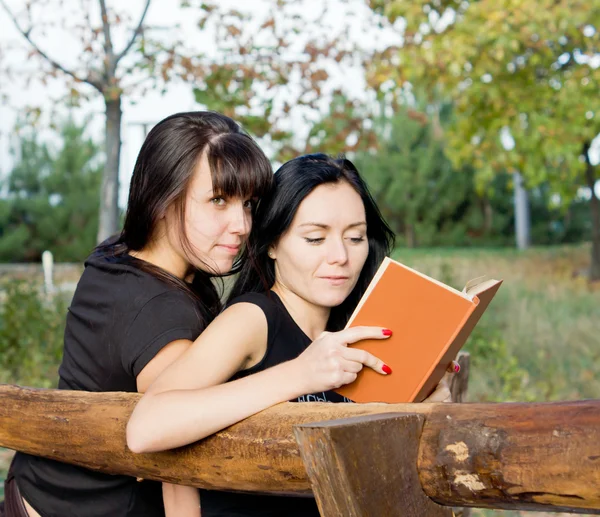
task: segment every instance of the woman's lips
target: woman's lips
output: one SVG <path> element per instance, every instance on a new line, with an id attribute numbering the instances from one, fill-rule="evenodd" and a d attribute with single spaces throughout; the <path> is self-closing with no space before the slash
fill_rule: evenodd
<path id="1" fill-rule="evenodd" d="M 322 279 L 326 281 L 331 285 L 337 286 L 342 285 L 348 281 L 349 277 L 345 276 L 333 275 L 331 276 L 327 276 L 321 277 Z"/>
<path id="2" fill-rule="evenodd" d="M 234 255 L 238 254 L 240 247 L 240 245 L 233 245 L 219 244 L 218 246 L 226 251 L 231 254 Z"/>

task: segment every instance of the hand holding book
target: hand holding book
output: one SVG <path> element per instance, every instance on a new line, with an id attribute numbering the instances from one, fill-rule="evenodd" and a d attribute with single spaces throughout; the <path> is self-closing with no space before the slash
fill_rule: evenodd
<path id="1" fill-rule="evenodd" d="M 431 394 L 442 379 L 446 370 L 458 353 L 501 285 L 501 280 L 487 280 L 480 278 L 468 283 L 463 292 L 457 290 L 391 259 L 386 257 L 350 319 L 347 328 L 355 326 L 386 325 L 394 331 L 393 336 L 385 344 L 369 340 L 362 341 L 353 345 L 378 357 L 394 371 L 394 375 L 384 377 L 367 370 L 361 371 L 354 382 L 335 390 L 340 394 L 357 402 L 422 402 Z"/>
<path id="2" fill-rule="evenodd" d="M 301 386 L 300 390 L 301 394 L 331 390 L 354 381 L 359 373 L 365 366 L 375 374 L 388 375 L 391 371 L 388 366 L 376 356 L 364 350 L 347 346 L 362 340 L 387 340 L 393 333 L 387 328 L 364 326 L 349 328 L 336 332 L 324 332 L 316 339 L 308 347 L 302 354 L 292 361 L 296 367 L 292 370 L 298 373 L 294 375 L 297 384 Z"/>
<path id="3" fill-rule="evenodd" d="M 443 377 L 434 390 L 428 397 L 423 400 L 424 403 L 447 402 L 452 402 L 451 384 L 453 375 L 457 373 L 460 369 L 458 362 L 452 361 Z"/>

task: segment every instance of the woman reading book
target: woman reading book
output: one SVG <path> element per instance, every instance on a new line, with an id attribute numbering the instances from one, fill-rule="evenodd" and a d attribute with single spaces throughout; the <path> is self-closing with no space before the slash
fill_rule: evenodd
<path id="1" fill-rule="evenodd" d="M 393 235 L 381 216 L 363 181 L 351 161 L 316 154 L 297 158 L 283 165 L 275 175 L 275 189 L 258 207 L 250 240 L 252 261 L 246 262 L 233 289 L 228 306 L 189 348 L 150 387 L 135 408 L 127 428 L 127 444 L 136 453 L 159 451 L 192 443 L 279 402 L 312 400 L 335 402 L 347 401 L 332 390 L 355 380 L 359 371 L 366 365 L 382 375 L 392 375 L 390 368 L 372 355 L 346 345 L 365 339 L 384 339 L 392 333 L 390 329 L 371 327 L 342 329 L 384 257 L 391 251 Z M 277 516 L 319 516 L 315 499 L 280 497 L 201 490 L 202 517 Z M 429 400 L 437 401 L 449 399 L 449 390 L 445 384 L 439 386 Z"/>

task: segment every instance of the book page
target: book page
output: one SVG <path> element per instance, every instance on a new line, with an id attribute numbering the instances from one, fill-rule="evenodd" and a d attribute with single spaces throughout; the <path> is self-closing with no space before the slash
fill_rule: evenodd
<path id="1" fill-rule="evenodd" d="M 463 291 L 472 299 L 479 294 L 498 282 L 497 280 L 490 278 L 486 276 L 482 276 L 472 280 L 468 282 Z"/>
<path id="2" fill-rule="evenodd" d="M 468 293 L 472 288 L 474 288 L 485 281 L 490 278 L 486 275 L 483 275 L 470 280 L 467 282 L 463 290 L 464 293 Z"/>

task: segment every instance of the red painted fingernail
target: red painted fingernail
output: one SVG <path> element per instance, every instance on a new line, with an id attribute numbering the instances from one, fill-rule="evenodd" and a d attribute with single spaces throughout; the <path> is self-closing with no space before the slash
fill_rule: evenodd
<path id="1" fill-rule="evenodd" d="M 460 371 L 461 367 L 460 366 L 458 363 L 454 365 L 454 369 L 455 373 L 461 372 Z"/>
<path id="2" fill-rule="evenodd" d="M 388 375 L 392 373 L 392 369 L 387 365 L 385 363 L 382 367 L 382 371 Z"/>
<path id="3" fill-rule="evenodd" d="M 392 335 L 392 331 L 389 329 L 383 329 L 382 332 L 384 336 L 390 336 Z"/>

